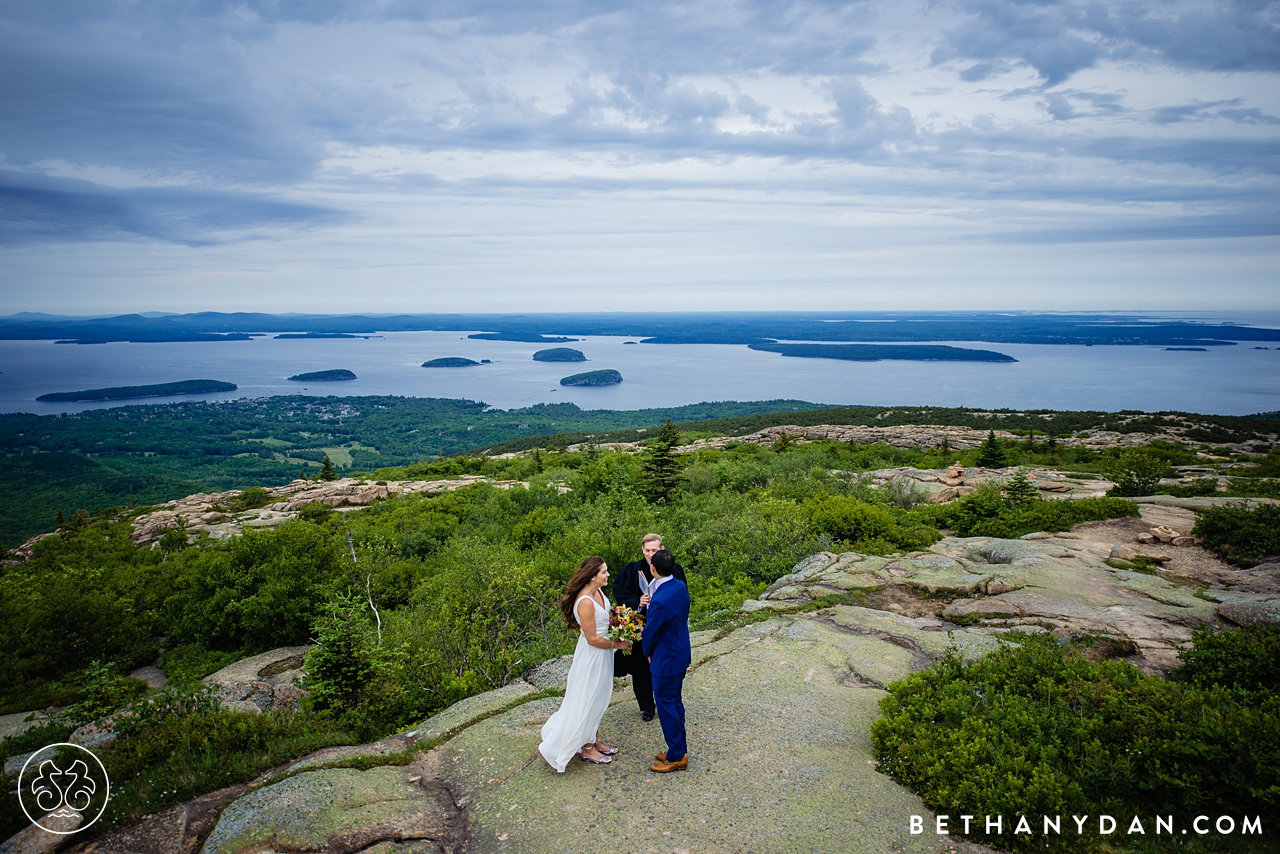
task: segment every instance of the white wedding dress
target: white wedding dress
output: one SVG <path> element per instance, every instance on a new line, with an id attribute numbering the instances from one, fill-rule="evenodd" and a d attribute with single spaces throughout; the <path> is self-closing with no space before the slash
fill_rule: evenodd
<path id="1" fill-rule="evenodd" d="M 614 650 L 590 646 L 581 632 L 567 679 L 566 692 L 560 707 L 542 727 L 539 751 L 549 764 L 561 773 L 583 746 L 594 742 L 599 723 L 611 699 L 613 688 Z M 603 609 L 592 597 L 582 596 L 574 603 L 575 610 L 584 599 L 593 603 L 597 636 L 605 637 L 609 627 L 608 599 Z"/>

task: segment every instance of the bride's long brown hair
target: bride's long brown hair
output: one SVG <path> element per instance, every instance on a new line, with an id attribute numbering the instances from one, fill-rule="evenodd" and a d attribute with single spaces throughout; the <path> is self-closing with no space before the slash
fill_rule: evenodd
<path id="1" fill-rule="evenodd" d="M 586 557 L 565 586 L 565 592 L 559 603 L 559 607 L 565 621 L 569 628 L 575 630 L 580 628 L 576 613 L 576 602 L 582 590 L 598 573 L 605 562 L 603 558 L 599 556 Z"/>

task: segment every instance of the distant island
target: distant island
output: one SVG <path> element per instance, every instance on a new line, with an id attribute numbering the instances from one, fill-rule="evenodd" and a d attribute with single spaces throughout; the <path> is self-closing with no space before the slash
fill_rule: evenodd
<path id="1" fill-rule="evenodd" d="M 1181 320 L 1154 315 L 1089 312 L 1044 314 L 1017 312 L 634 312 L 527 314 L 439 314 L 379 316 L 200 312 L 180 315 L 148 316 L 136 314 L 102 318 L 22 314 L 0 318 L 0 340 L 61 340 L 91 343 L 110 341 L 169 342 L 248 340 L 248 333 L 357 335 L 417 331 L 456 331 L 481 340 L 554 344 L 576 341 L 589 336 L 615 336 L 644 343 L 742 345 L 774 341 L 852 343 L 972 342 L 1071 345 L 1137 345 L 1167 347 L 1203 347 L 1280 344 L 1280 328 Z"/>
<path id="2" fill-rule="evenodd" d="M 333 369 L 299 374 L 289 377 L 289 381 L 304 382 L 323 382 L 356 380 L 357 376 L 351 371 L 344 369 Z"/>
<path id="3" fill-rule="evenodd" d="M 372 336 L 366 335 L 359 335 L 341 332 L 307 332 L 303 333 L 285 333 L 274 335 L 274 340 L 317 339 L 353 339 L 360 338 L 366 340 Z"/>
<path id="4" fill-rule="evenodd" d="M 488 332 L 468 335 L 468 339 L 512 342 L 535 343 L 564 343 L 577 341 L 577 338 L 544 335 L 539 333 L 517 332 Z"/>
<path id="5" fill-rule="evenodd" d="M 446 368 L 461 367 L 478 366 L 480 363 L 470 359 L 458 357 L 445 357 L 429 360 L 421 365 L 425 368 Z"/>
<path id="6" fill-rule="evenodd" d="M 1207 349 L 1202 347 L 1166 347 L 1164 351 L 1173 352 L 1207 352 Z"/>
<path id="7" fill-rule="evenodd" d="M 623 381 L 623 377 L 617 370 L 605 369 L 576 374 L 560 379 L 560 386 L 602 386 L 618 384 Z"/>
<path id="8" fill-rule="evenodd" d="M 117 333 L 104 332 L 84 335 L 76 338 L 61 339 L 54 342 L 60 344 L 78 344 L 83 345 L 113 343 L 186 343 L 228 341 L 250 341 L 253 337 L 246 333 L 199 333 L 176 331 L 159 331 L 144 330 L 140 331 L 124 331 Z"/>
<path id="9" fill-rule="evenodd" d="M 239 387 L 233 383 L 204 379 L 191 380 L 148 385 L 104 388 L 71 392 L 51 393 L 39 396 L 35 400 L 49 402 L 62 402 L 116 400 L 201 394 L 234 391 Z"/>
<path id="10" fill-rule="evenodd" d="M 994 351 L 953 347 L 944 345 L 814 344 L 793 344 L 770 342 L 753 342 L 747 346 L 753 350 L 779 353 L 784 356 L 804 358 L 819 358 L 856 361 L 902 360 L 917 361 L 972 361 L 1009 363 L 1018 361 L 1014 357 Z"/>
<path id="11" fill-rule="evenodd" d="M 536 361 L 555 362 L 583 362 L 588 360 L 581 351 L 572 348 L 560 347 L 541 350 L 534 353 L 532 358 Z"/>

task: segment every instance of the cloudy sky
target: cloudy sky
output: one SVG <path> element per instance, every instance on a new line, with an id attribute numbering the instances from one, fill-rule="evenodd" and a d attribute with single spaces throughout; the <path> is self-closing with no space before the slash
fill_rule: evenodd
<path id="1" fill-rule="evenodd" d="M 875 308 L 1175 309 L 1280 308 L 1280 1 L 957 0 L 835 3 L 738 0 L 625 4 L 592 0 L 153 2 L 0 0 L 0 313 L 28 310 L 74 313 L 159 310 L 368 311 Z"/>

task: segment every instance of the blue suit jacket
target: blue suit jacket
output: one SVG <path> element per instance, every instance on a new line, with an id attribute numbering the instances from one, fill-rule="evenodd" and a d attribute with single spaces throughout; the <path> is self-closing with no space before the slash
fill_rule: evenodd
<path id="1" fill-rule="evenodd" d="M 683 673 L 691 664 L 691 649 L 688 625 L 690 599 L 687 586 L 673 577 L 661 585 L 653 595 L 649 605 L 641 642 L 643 653 L 651 658 L 650 669 L 653 676 L 670 676 Z"/>

